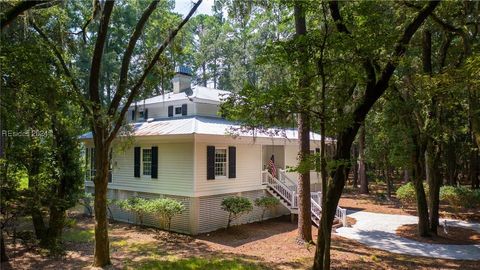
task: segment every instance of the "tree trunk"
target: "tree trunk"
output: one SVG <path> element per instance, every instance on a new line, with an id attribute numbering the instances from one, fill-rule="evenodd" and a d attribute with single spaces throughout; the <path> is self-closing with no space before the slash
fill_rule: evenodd
<path id="1" fill-rule="evenodd" d="M 207 82 L 206 67 L 206 63 L 204 60 L 202 63 L 202 85 L 205 87 L 207 87 Z"/>
<path id="2" fill-rule="evenodd" d="M 3 231 L 4 230 L 0 231 L 0 262 L 7 262 L 9 259 L 6 253 L 6 251 L 4 239 Z"/>
<path id="3" fill-rule="evenodd" d="M 455 149 L 455 145 L 453 140 L 454 139 L 450 138 L 449 139 L 445 146 L 445 153 L 446 175 L 446 184 L 448 185 L 455 186 L 457 181 L 457 157 Z"/>
<path id="4" fill-rule="evenodd" d="M 101 134 L 97 134 L 99 135 L 95 141 L 95 156 L 96 172 L 94 181 L 95 185 L 95 190 L 94 207 L 96 224 L 95 225 L 95 237 L 94 260 L 94 266 L 100 267 L 111 264 L 109 250 L 108 226 L 107 211 L 107 193 L 108 179 L 109 157 L 109 145 L 104 145 Z M 100 127 L 96 130 L 101 130 Z M 104 129 L 102 131 L 106 133 Z"/>
<path id="5" fill-rule="evenodd" d="M 302 110 L 298 115 L 298 138 L 300 143 L 299 148 L 299 153 L 298 157 L 299 161 L 299 170 L 298 187 L 297 191 L 298 195 L 298 227 L 297 240 L 300 242 L 312 243 L 311 218 L 310 178 L 310 168 L 309 164 L 310 148 L 310 118 L 308 110 L 302 108 Z M 301 2 L 295 2 L 294 10 L 295 22 L 296 36 L 299 37 L 306 35 L 306 27 L 305 12 Z M 301 98 L 301 104 L 306 107 L 309 101 L 308 96 L 308 75 L 305 70 L 301 70 L 301 79 L 298 86 Z M 302 45 L 299 49 L 300 55 L 299 64 L 306 69 L 306 65 L 308 65 L 308 60 L 306 48 Z"/>
<path id="6" fill-rule="evenodd" d="M 425 174 L 425 167 L 423 163 L 424 157 L 425 149 L 418 140 L 414 144 L 414 149 L 412 155 L 413 174 L 412 178 L 415 189 L 417 204 L 417 214 L 419 219 L 418 224 L 418 235 L 422 237 L 426 237 L 430 235 L 429 232 L 430 229 L 429 224 L 429 219 L 428 206 L 425 191 L 423 184 L 423 177 Z"/>
<path id="7" fill-rule="evenodd" d="M 354 167 L 352 168 L 353 176 L 352 182 L 352 186 L 354 189 L 358 188 L 358 172 L 359 168 L 358 164 L 358 160 L 355 160 L 354 164 L 353 162 Z M 356 145 L 353 145 L 352 147 L 353 155 L 351 156 L 355 157 L 358 157 L 358 150 Z"/>
<path id="8" fill-rule="evenodd" d="M 439 223 L 439 195 L 442 178 L 440 170 L 440 152 L 438 148 L 434 145 L 430 145 L 427 149 L 426 154 L 429 165 L 427 171 L 431 175 L 428 181 L 429 187 L 429 219 L 430 233 L 437 236 L 437 230 Z"/>
<path id="9" fill-rule="evenodd" d="M 390 171 L 390 165 L 388 161 L 388 159 L 385 155 L 384 159 L 385 161 L 385 178 L 387 190 L 387 197 L 390 201 L 392 192 L 392 187 L 393 185 L 391 176 Z"/>
<path id="10" fill-rule="evenodd" d="M 46 226 L 43 217 L 37 191 L 38 183 L 38 179 L 40 171 L 39 157 L 40 153 L 38 148 L 34 147 L 34 149 L 32 149 L 30 158 L 31 160 L 28 165 L 28 187 L 32 202 L 31 201 L 30 213 L 31 215 L 35 233 L 37 239 L 43 244 L 46 234 Z"/>
<path id="11" fill-rule="evenodd" d="M 331 172 L 331 176 L 333 181 L 329 182 L 327 191 L 322 194 L 324 196 L 324 200 L 317 241 L 317 246 L 314 261 L 313 269 L 330 269 L 330 257 L 331 235 L 336 209 L 350 169 L 349 163 L 342 163 Z M 350 160 L 350 149 L 359 126 L 346 130 L 338 136 L 335 160 Z"/>
<path id="12" fill-rule="evenodd" d="M 308 114 L 300 114 L 298 117 L 298 125 L 300 146 L 299 149 L 299 162 L 301 169 L 299 173 L 298 186 L 297 190 L 298 194 L 298 241 L 312 242 L 311 219 L 311 209 L 310 186 L 310 172 L 305 164 L 308 164 L 310 152 L 310 122 Z"/>
<path id="13" fill-rule="evenodd" d="M 363 194 L 369 194 L 368 181 L 366 173 L 365 156 L 365 124 L 362 124 L 359 131 L 359 151 L 358 170 L 358 174 L 360 185 L 360 193 Z"/>
<path id="14" fill-rule="evenodd" d="M 478 159 L 479 161 L 478 153 L 478 149 L 473 148 L 475 149 L 470 150 L 469 159 L 469 164 L 468 177 L 469 181 L 471 184 L 472 189 L 479 189 L 480 187 L 480 182 L 478 176 L 479 172 L 478 171 Z"/>

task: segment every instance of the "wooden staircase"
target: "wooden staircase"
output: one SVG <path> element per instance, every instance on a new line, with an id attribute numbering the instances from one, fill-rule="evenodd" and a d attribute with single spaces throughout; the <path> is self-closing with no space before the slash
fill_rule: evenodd
<path id="1" fill-rule="evenodd" d="M 266 170 L 262 172 L 262 184 L 266 185 L 266 190 L 274 197 L 278 198 L 282 205 L 289 209 L 292 214 L 298 214 L 298 201 L 297 184 L 287 176 L 284 170 L 279 170 L 278 178 L 274 177 Z M 321 192 L 311 192 L 311 218 L 313 223 L 318 227 L 320 222 L 321 214 Z M 335 217 L 343 226 L 347 226 L 346 217 L 346 210 L 337 206 Z"/>

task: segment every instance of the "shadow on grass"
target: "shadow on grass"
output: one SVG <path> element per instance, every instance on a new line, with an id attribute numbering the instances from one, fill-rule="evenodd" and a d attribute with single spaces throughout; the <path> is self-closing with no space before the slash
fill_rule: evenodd
<path id="1" fill-rule="evenodd" d="M 184 270 L 204 269 L 227 270 L 242 270 L 273 269 L 267 266 L 241 259 L 223 259 L 219 258 L 213 259 L 198 258 L 191 258 L 168 261 L 150 260 L 143 261 L 136 264 L 126 265 L 126 269 L 153 270 L 153 269 L 164 270 Z"/>

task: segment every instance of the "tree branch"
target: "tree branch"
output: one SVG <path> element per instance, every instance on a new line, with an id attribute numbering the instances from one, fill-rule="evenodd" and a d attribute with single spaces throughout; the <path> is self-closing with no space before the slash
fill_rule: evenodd
<path id="1" fill-rule="evenodd" d="M 154 56 L 150 62 L 145 69 L 142 75 L 134 85 L 128 97 L 127 101 L 124 105 L 120 113 L 120 115 L 117 119 L 114 128 L 107 139 L 107 143 L 111 142 L 115 137 L 122 124 L 125 115 L 129 107 L 133 100 L 137 95 L 139 91 L 142 86 L 145 79 L 153 68 L 162 53 L 175 37 L 177 34 L 193 15 L 203 0 L 198 0 L 194 5 L 187 16 L 183 20 L 169 35 L 163 43 L 158 49 Z"/>
<path id="2" fill-rule="evenodd" d="M 444 21 L 434 13 L 433 12 L 430 16 L 434 22 L 438 24 L 440 26 L 445 30 L 454 33 L 462 37 L 464 48 L 464 52 L 466 55 L 470 55 L 471 51 L 470 40 L 467 32 L 466 32 L 460 27 L 455 27 L 455 26 Z M 422 8 L 421 7 L 409 2 L 406 1 L 404 2 L 405 6 L 415 9 L 419 12 Z"/>
<path id="3" fill-rule="evenodd" d="M 338 1 L 332 1 L 328 3 L 329 7 L 332 18 L 334 21 L 336 25 L 337 30 L 342 33 L 349 35 L 352 33 L 349 31 L 344 23 L 343 18 L 340 13 L 339 8 Z"/>
<path id="4" fill-rule="evenodd" d="M 122 98 L 125 94 L 127 86 L 129 65 L 137 42 L 140 37 L 148 19 L 156 8 L 160 0 L 156 0 L 150 3 L 150 4 L 143 13 L 135 28 L 134 32 L 130 38 L 127 48 L 123 57 L 120 71 L 118 87 L 116 92 L 110 105 L 108 110 L 108 114 L 114 116 L 117 110 Z"/>
<path id="5" fill-rule="evenodd" d="M 91 109 L 87 104 L 79 88 L 76 83 L 74 78 L 67 65 L 60 51 L 41 29 L 34 21 L 31 17 L 29 20 L 30 24 L 43 40 L 47 46 L 53 53 L 57 59 L 59 61 L 65 75 L 69 80 L 72 86 L 74 95 L 76 95 L 81 105 L 86 111 L 87 113 L 91 114 Z"/>
<path id="6" fill-rule="evenodd" d="M 98 31 L 98 35 L 96 41 L 93 53 L 89 79 L 89 91 L 90 99 L 94 104 L 93 110 L 94 114 L 98 114 L 100 110 L 100 104 L 99 87 L 100 73 L 101 63 L 104 51 L 104 46 L 107 38 L 108 26 L 110 18 L 113 8 L 114 4 L 114 0 L 109 0 L 105 2 L 103 11 L 101 16 L 100 23 Z"/>
<path id="7" fill-rule="evenodd" d="M 404 54 L 406 50 L 406 47 L 415 33 L 427 18 L 432 13 L 439 3 L 441 1 L 431 1 L 419 12 L 413 21 L 408 24 L 400 38 L 395 45 L 394 52 L 392 56 L 381 73 L 379 80 L 375 83 L 374 87 L 367 87 L 364 96 L 364 101 L 354 110 L 354 120 L 356 125 L 359 125 L 365 119 L 366 115 L 377 99 L 381 96 L 388 86 L 389 81 L 398 64 L 399 60 Z"/>
<path id="8" fill-rule="evenodd" d="M 2 17 L 0 21 L 0 26 L 2 31 L 8 25 L 17 17 L 22 13 L 37 5 L 42 4 L 47 2 L 49 1 L 31 1 L 25 0 L 27 1 L 22 1 L 6 12 Z"/>

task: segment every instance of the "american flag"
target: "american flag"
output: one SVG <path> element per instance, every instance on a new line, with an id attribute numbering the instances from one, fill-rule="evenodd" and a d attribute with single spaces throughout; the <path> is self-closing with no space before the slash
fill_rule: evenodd
<path id="1" fill-rule="evenodd" d="M 276 172 L 277 174 L 276 170 L 274 158 L 274 155 L 272 155 L 269 161 L 268 165 L 268 169 L 271 175 L 276 178 Z"/>

